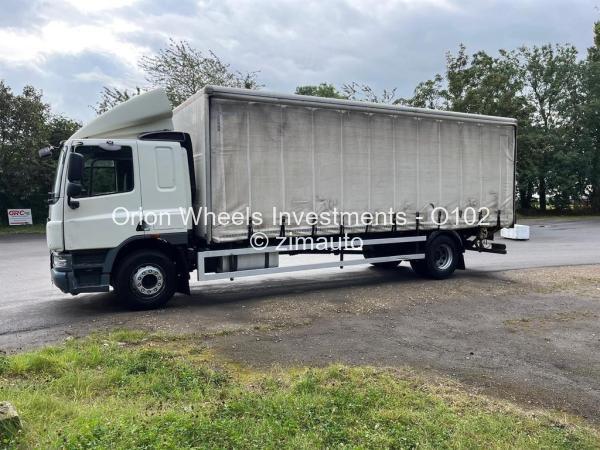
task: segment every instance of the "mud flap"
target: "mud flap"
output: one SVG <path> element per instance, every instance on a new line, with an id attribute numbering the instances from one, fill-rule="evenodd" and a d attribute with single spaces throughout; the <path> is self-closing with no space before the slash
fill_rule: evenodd
<path id="1" fill-rule="evenodd" d="M 464 270 L 466 269 L 464 258 L 464 253 L 460 253 L 457 265 L 457 269 Z"/>
<path id="2" fill-rule="evenodd" d="M 191 295 L 190 287 L 189 285 L 189 281 L 190 277 L 188 272 L 188 274 L 181 274 L 181 272 L 178 276 L 176 292 L 183 293 L 181 294 Z"/>

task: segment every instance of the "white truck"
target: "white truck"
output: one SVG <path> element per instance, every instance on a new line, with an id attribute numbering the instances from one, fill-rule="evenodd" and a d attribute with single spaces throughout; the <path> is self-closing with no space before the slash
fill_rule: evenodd
<path id="1" fill-rule="evenodd" d="M 392 268 L 406 260 L 418 274 L 439 279 L 450 276 L 456 268 L 464 269 L 464 250 L 506 253 L 504 245 L 493 243 L 494 232 L 514 224 L 516 123 L 514 119 L 249 90 L 208 86 L 173 110 L 164 91 L 159 89 L 136 97 L 116 107 L 81 128 L 61 146 L 54 186 L 50 195 L 47 234 L 53 283 L 65 293 L 107 292 L 113 289 L 121 300 L 134 309 L 162 307 L 176 292 L 189 293 L 190 274 L 197 270 L 198 281 L 370 263 L 381 268 Z M 302 254 L 331 254 L 332 261 L 279 267 L 279 255 Z M 52 147 L 40 150 L 41 156 L 51 154 Z M 345 258 L 349 253 L 363 256 Z"/>

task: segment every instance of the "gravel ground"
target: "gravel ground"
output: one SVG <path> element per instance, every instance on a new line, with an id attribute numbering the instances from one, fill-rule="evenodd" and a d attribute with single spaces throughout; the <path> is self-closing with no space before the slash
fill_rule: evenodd
<path id="1" fill-rule="evenodd" d="M 334 362 L 399 367 L 408 366 L 449 376 L 487 394 L 515 401 L 530 407 L 547 407 L 579 415 L 594 422 L 600 422 L 600 265 L 504 272 L 475 276 L 471 275 L 441 282 L 404 281 L 401 285 L 392 283 L 356 289 L 338 297 L 336 301 L 320 301 L 319 297 L 302 304 L 264 301 L 242 306 L 247 316 L 255 318 L 257 325 L 250 329 L 205 340 L 216 353 L 227 359 L 258 367 L 277 365 L 326 365 Z"/>

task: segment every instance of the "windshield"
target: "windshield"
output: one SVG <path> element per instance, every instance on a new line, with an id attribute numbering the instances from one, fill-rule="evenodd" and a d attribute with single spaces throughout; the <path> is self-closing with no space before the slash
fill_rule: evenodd
<path id="1" fill-rule="evenodd" d="M 65 145 L 61 150 L 58 160 L 52 191 L 50 197 L 50 202 L 55 202 L 59 198 L 60 194 L 60 190 L 65 158 L 67 151 L 67 146 Z"/>

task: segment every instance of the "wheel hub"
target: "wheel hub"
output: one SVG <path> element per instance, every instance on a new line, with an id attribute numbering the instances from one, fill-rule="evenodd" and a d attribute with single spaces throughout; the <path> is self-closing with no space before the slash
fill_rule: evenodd
<path id="1" fill-rule="evenodd" d="M 433 262 L 436 269 L 442 271 L 448 269 L 452 265 L 453 261 L 453 254 L 452 250 L 449 245 L 444 243 L 440 245 L 435 249 L 434 254 Z"/>
<path id="2" fill-rule="evenodd" d="M 137 269 L 132 276 L 131 283 L 133 289 L 140 294 L 147 296 L 152 296 L 161 291 L 164 285 L 164 275 L 159 267 L 151 265 L 147 265 Z"/>

